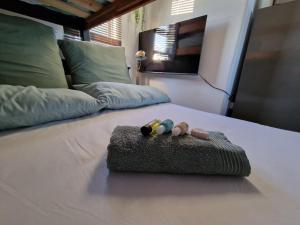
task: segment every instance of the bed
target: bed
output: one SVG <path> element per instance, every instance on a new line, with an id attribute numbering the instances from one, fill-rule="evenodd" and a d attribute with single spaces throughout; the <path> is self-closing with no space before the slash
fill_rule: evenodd
<path id="1" fill-rule="evenodd" d="M 38 125 L 31 127 L 0 132 L 0 225 L 30 225 L 34 224 L 45 225 L 83 225 L 136 225 L 155 224 L 159 225 L 194 224 L 228 224 L 232 225 L 277 224 L 300 224 L 300 181 L 298 173 L 300 168 L 298 160 L 300 141 L 300 134 L 264 126 L 257 124 L 203 112 L 168 103 L 132 109 L 114 110 L 103 110 L 89 116 Z M 244 148 L 251 163 L 252 173 L 248 178 L 227 177 L 133 173 L 110 173 L 106 164 L 107 148 L 113 129 L 119 125 L 143 125 L 155 118 L 172 118 L 174 122 L 187 121 L 191 127 L 197 127 L 212 131 L 221 131 L 234 143 Z M 82 40 L 86 40 L 84 30 L 151 1 L 142 0 L 126 1 L 117 0 L 84 19 L 51 11 L 43 6 L 37 6 L 14 0 L 0 3 L 2 8 L 81 30 Z M 16 106 L 16 110 L 21 111 L 21 121 L 31 113 L 31 119 L 52 112 L 44 107 L 45 111 L 29 108 L 35 105 L 31 103 L 24 107 L 28 113 L 22 111 L 22 107 Z M 75 90 L 68 90 L 66 81 L 62 82 L 58 79 L 50 79 L 56 83 L 49 87 L 49 79 L 39 88 L 60 88 L 68 97 L 71 91 L 74 95 Z M 56 75 L 63 79 L 64 73 L 60 66 L 56 72 L 47 72 L 50 76 Z M 26 86 L 25 90 L 37 90 L 33 86 L 26 88 L 31 83 L 34 79 L 25 85 L 19 80 L 22 84 L 10 84 Z M 36 46 L 30 32 L 28 36 L 33 46 L 26 44 L 22 48 Z M 55 59 L 60 60 L 57 53 L 46 62 L 48 66 Z M 21 72 L 21 76 L 30 67 L 16 69 L 12 72 Z M 120 4 L 128 5 L 123 11 L 115 12 Z M 61 106 L 69 105 L 63 96 L 63 100 L 57 99 Z M 10 43 L 12 39 L 7 35 L 1 38 Z M 58 52 L 56 41 L 47 40 L 55 43 L 54 53 Z M 48 56 L 42 49 L 36 53 Z M 17 38 L 16 47 L 24 39 Z M 65 3 L 65 1 L 41 1 L 48 2 Z M 56 107 L 53 114 L 64 107 Z M 6 61 L 7 55 L 3 55 L 2 63 Z M 41 63 L 39 68 L 44 69 L 45 63 Z M 42 27 L 38 31 L 49 32 Z M 7 114 L 12 117 L 13 109 Z M 17 32 L 25 26 L 18 26 Z M 17 61 L 17 65 L 27 65 Z M 34 62 L 41 58 L 35 56 Z M 124 62 L 124 66 L 127 76 L 128 72 Z M 49 103 L 40 105 L 50 107 Z M 26 96 L 19 101 L 25 102 Z M 12 62 L 17 57 L 11 56 Z M 92 17 L 94 22 L 88 22 Z M 35 25 L 35 30 L 41 26 Z M 21 62 L 24 57 L 19 56 Z M 49 121 L 44 119 L 40 123 Z M 79 104 L 73 102 L 73 106 Z M 39 111 L 39 116 L 35 115 Z"/>
<path id="2" fill-rule="evenodd" d="M 69 225 L 90 224 L 126 225 L 167 224 L 207 224 L 253 225 L 258 224 L 284 224 L 295 225 L 300 223 L 300 181 L 298 171 L 300 171 L 299 159 L 300 134 L 239 120 L 203 112 L 168 103 L 126 110 L 106 110 L 91 116 L 22 129 L 0 133 L 0 224 L 11 225 L 21 224 L 26 225 L 38 224 L 43 225 L 64 224 Z M 247 178 L 239 178 L 215 176 L 204 176 L 131 173 L 110 173 L 106 167 L 106 148 L 113 130 L 118 125 L 141 125 L 154 118 L 171 118 L 177 121 L 186 120 L 195 127 L 202 127 L 208 130 L 216 130 L 224 132 L 231 141 L 243 147 L 246 151 L 252 166 L 252 174 Z"/>

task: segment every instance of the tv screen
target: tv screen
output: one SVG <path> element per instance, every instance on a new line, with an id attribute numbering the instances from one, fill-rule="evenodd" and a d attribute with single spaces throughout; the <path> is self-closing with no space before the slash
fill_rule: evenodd
<path id="1" fill-rule="evenodd" d="M 139 50 L 142 50 L 146 52 L 146 59 L 141 63 L 140 72 L 174 73 L 185 74 L 198 74 L 201 53 L 207 17 L 207 15 L 193 19 L 184 21 L 174 24 L 159 27 L 155 29 L 145 31 L 139 33 Z"/>

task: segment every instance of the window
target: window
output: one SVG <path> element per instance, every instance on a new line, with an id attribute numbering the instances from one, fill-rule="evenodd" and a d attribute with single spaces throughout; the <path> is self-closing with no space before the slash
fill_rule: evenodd
<path id="1" fill-rule="evenodd" d="M 121 30 L 121 22 L 122 24 L 121 16 L 110 21 L 100 25 L 90 30 L 90 37 L 91 41 L 104 43 L 104 44 L 117 46 L 121 46 L 121 37 L 122 39 Z M 81 40 L 80 31 L 78 30 L 73 29 L 69 28 L 64 28 L 64 39 L 71 40 Z"/>
<path id="2" fill-rule="evenodd" d="M 194 0 L 172 0 L 171 13 L 171 15 L 177 15 L 189 13 L 193 13 L 194 9 Z"/>
<path id="3" fill-rule="evenodd" d="M 77 30 L 70 28 L 64 27 L 64 39 L 71 40 L 81 40 L 80 32 L 81 31 Z"/>
<path id="4" fill-rule="evenodd" d="M 121 20 L 121 16 L 110 21 L 100 25 L 90 30 L 90 35 L 91 41 L 99 42 L 104 43 L 109 45 L 120 46 L 121 46 L 121 37 L 122 39 L 121 30 L 121 25 L 122 21 Z"/>

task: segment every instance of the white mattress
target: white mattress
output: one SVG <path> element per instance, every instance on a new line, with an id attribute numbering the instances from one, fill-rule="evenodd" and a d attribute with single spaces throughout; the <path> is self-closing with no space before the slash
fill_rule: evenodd
<path id="1" fill-rule="evenodd" d="M 0 134 L 0 225 L 7 225 L 103 225 L 175 225 L 180 224 L 197 225 L 201 224 L 256 225 L 287 225 L 300 224 L 300 181 L 299 176 L 300 134 L 202 112 L 170 104 L 163 104 L 139 109 L 105 112 L 88 118 L 60 122 L 22 130 Z M 106 148 L 113 128 L 118 125 L 142 125 L 154 118 L 170 118 L 179 121 L 186 120 L 191 126 L 224 132 L 231 141 L 243 147 L 246 151 L 252 165 L 252 174 L 247 179 L 227 177 L 165 175 L 159 174 L 127 174 L 109 173 L 106 167 Z"/>

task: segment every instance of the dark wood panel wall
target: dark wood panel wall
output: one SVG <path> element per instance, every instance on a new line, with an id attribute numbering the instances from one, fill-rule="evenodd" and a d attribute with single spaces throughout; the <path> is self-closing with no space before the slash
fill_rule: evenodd
<path id="1" fill-rule="evenodd" d="M 300 131 L 300 0 L 292 2 L 258 10 L 254 21 L 249 43 L 245 59 L 243 66 L 232 115 L 234 117 L 284 129 Z"/>

